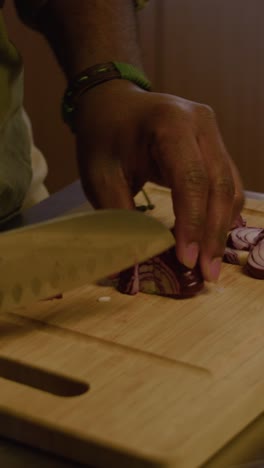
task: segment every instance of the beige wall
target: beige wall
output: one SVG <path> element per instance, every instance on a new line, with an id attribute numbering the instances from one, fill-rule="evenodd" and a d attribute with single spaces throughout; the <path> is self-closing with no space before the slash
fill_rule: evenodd
<path id="1" fill-rule="evenodd" d="M 259 0 L 152 0 L 141 14 L 141 35 L 147 72 L 158 89 L 211 105 L 215 109 L 226 144 L 241 171 L 246 188 L 250 190 L 264 191 L 264 16 L 264 2 Z M 60 103 L 65 83 L 64 79 L 45 41 L 38 35 L 25 27 L 17 20 L 10 0 L 6 0 L 5 12 L 11 36 L 22 52 L 25 63 L 25 97 L 26 107 L 32 119 L 37 143 L 46 155 L 50 168 L 48 182 L 49 188 L 53 191 L 74 180 L 77 176 L 72 135 L 60 119 Z"/>

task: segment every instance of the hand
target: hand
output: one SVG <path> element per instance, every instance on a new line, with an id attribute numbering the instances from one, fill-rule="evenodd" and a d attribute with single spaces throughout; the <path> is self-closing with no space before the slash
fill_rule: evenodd
<path id="1" fill-rule="evenodd" d="M 237 170 L 224 145 L 212 109 L 207 106 L 192 102 L 175 96 L 144 91 L 128 81 L 122 80 L 112 80 L 94 88 L 81 97 L 76 111 L 77 149 L 81 177 L 84 189 L 89 200 L 98 208 L 134 208 L 133 197 L 148 180 L 167 186 L 172 189 L 172 199 L 176 220 L 175 225 L 176 251 L 179 261 L 191 268 L 196 264 L 198 256 L 204 278 L 209 281 L 216 281 L 219 275 L 227 232 L 243 206 L 243 195 L 242 186 Z"/>

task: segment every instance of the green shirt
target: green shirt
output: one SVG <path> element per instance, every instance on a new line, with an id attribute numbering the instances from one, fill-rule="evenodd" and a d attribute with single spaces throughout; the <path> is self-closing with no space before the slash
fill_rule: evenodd
<path id="1" fill-rule="evenodd" d="M 0 222 L 4 221 L 18 212 L 20 209 L 31 180 L 31 169 L 30 146 L 28 131 L 23 118 L 23 69 L 21 57 L 15 47 L 9 39 L 1 10 L 0 11 Z"/>

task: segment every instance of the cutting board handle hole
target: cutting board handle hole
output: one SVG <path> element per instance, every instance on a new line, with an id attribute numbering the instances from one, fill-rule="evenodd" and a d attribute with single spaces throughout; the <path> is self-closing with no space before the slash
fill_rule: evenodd
<path id="1" fill-rule="evenodd" d="M 34 367 L 27 364 L 4 357 L 0 357 L 0 377 L 18 383 L 58 396 L 65 397 L 72 397 L 79 396 L 87 392 L 90 388 L 88 383 L 63 376 L 56 373 L 44 370 L 40 368 Z"/>

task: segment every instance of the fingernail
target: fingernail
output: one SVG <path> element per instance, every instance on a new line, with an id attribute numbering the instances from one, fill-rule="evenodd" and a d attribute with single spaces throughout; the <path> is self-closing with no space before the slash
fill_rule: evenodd
<path id="1" fill-rule="evenodd" d="M 199 253 L 199 248 L 198 244 L 194 242 L 185 247 L 183 259 L 183 264 L 188 268 L 192 269 L 196 265 Z"/>
<path id="2" fill-rule="evenodd" d="M 216 257 L 218 258 L 214 258 L 209 265 L 209 281 L 215 282 L 218 280 L 220 273 L 222 261 L 222 258 L 220 257 Z"/>

